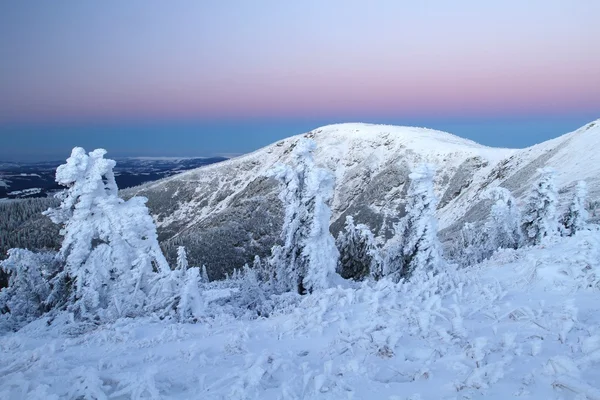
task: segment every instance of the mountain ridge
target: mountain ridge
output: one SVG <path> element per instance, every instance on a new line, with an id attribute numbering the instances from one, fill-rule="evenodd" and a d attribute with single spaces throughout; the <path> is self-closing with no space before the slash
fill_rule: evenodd
<path id="1" fill-rule="evenodd" d="M 277 163 L 292 163 L 291 151 L 301 137 L 310 137 L 318 144 L 314 154 L 317 165 L 331 169 L 336 177 L 336 188 L 332 204 L 331 232 L 335 235 L 341 228 L 346 215 L 353 215 L 356 221 L 367 224 L 381 238 L 389 237 L 395 223 L 404 213 L 404 195 L 411 167 L 424 161 L 434 164 L 438 171 L 435 181 L 435 190 L 440 202 L 438 209 L 442 239 L 449 245 L 455 233 L 465 222 L 480 221 L 487 216 L 486 203 L 480 196 L 491 187 L 504 186 L 522 201 L 533 181 L 538 167 L 549 166 L 558 170 L 557 181 L 564 204 L 575 181 L 585 178 L 590 186 L 590 198 L 594 203 L 599 198 L 600 186 L 596 167 L 588 165 L 588 160 L 596 160 L 591 143 L 597 143 L 600 137 L 600 123 L 596 120 L 571 133 L 524 149 L 508 149 L 488 147 L 452 134 L 425 128 L 353 123 L 327 125 L 303 134 L 284 139 L 245 155 L 216 164 L 198 168 L 145 185 L 122 191 L 124 197 L 142 195 L 148 197 L 148 205 L 157 223 L 159 234 L 169 257 L 173 259 L 175 246 L 183 245 L 187 247 L 192 265 L 206 264 L 215 278 L 252 260 L 254 255 L 267 256 L 272 245 L 277 242 L 282 216 L 277 183 L 265 177 L 266 171 Z"/>

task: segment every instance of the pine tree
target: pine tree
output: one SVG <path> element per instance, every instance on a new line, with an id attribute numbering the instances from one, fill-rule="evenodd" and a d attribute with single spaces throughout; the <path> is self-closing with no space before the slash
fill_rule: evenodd
<path id="1" fill-rule="evenodd" d="M 205 265 L 202 265 L 201 276 L 201 281 L 204 283 L 208 283 L 210 282 L 209 277 L 207 273 L 207 270 Z"/>
<path id="2" fill-rule="evenodd" d="M 252 269 L 246 264 L 242 270 L 242 275 L 239 281 L 240 289 L 239 293 L 238 306 L 244 309 L 256 310 L 260 315 L 262 305 L 266 300 L 266 294 L 257 276 L 256 271 Z"/>
<path id="3" fill-rule="evenodd" d="M 253 261 L 253 265 L 252 269 L 256 272 L 257 278 L 260 282 L 267 284 L 268 286 L 272 286 L 275 278 L 273 272 L 273 271 L 270 267 L 268 260 L 263 261 L 257 254 Z"/>
<path id="4" fill-rule="evenodd" d="M 283 189 L 279 197 L 285 206 L 285 214 L 281 238 L 283 245 L 273 246 L 270 264 L 275 271 L 276 289 L 281 292 L 296 290 L 301 293 L 327 287 L 329 279 L 335 272 L 338 254 L 334 239 L 329 230 L 331 211 L 327 204 L 333 196 L 334 178 L 330 171 L 316 167 L 312 154 L 315 148 L 315 142 L 309 139 L 301 139 L 296 145 L 293 153 L 297 166 L 279 165 L 272 168 L 267 174 L 279 181 Z"/>
<path id="5" fill-rule="evenodd" d="M 370 276 L 379 279 L 382 274 L 382 261 L 374 236 L 367 226 L 363 224 L 354 225 L 353 216 L 347 216 L 344 230 L 339 233 L 336 241 L 336 245 L 340 254 L 338 265 L 338 271 L 343 278 L 360 280 Z"/>
<path id="6" fill-rule="evenodd" d="M 204 299 L 202 296 L 200 289 L 201 280 L 199 268 L 189 268 L 182 273 L 183 278 L 180 285 L 179 296 L 179 300 L 176 306 L 179 320 L 183 322 L 196 322 L 203 316 L 205 308 Z"/>
<path id="7" fill-rule="evenodd" d="M 145 204 L 146 198 L 134 197 L 126 201 L 119 198 L 113 172 L 115 162 L 104 158 L 106 151 L 101 148 L 87 154 L 82 148 L 74 148 L 67 162 L 57 168 L 56 182 L 68 188 L 57 196 L 62 200 L 59 206 L 46 212 L 53 222 L 62 226 L 61 233 L 64 237 L 59 256 L 65 267 L 63 273 L 56 277 L 56 287 L 67 288 L 67 293 L 57 294 L 55 290 L 52 296 L 55 300 L 63 295 L 68 295 L 69 308 L 80 318 L 106 318 L 113 319 L 120 316 L 133 316 L 143 312 L 150 283 L 156 273 L 165 273 L 170 270 L 158 244 L 156 228 Z M 59 285 L 60 281 L 71 283 Z"/>
<path id="8" fill-rule="evenodd" d="M 520 224 L 521 218 L 520 212 L 516 200 L 508 189 L 497 187 L 490 191 L 486 197 L 494 201 L 488 220 L 485 227 L 487 235 L 487 241 L 492 252 L 500 248 L 509 248 L 516 249 L 522 244 L 522 236 Z"/>
<path id="9" fill-rule="evenodd" d="M 416 273 L 436 273 L 443 265 L 442 249 L 437 234 L 437 220 L 435 215 L 437 202 L 433 187 L 434 170 L 432 166 L 426 164 L 415 167 L 409 176 L 410 180 L 407 196 L 406 215 L 401 224 L 401 231 L 396 233 L 401 235 L 402 245 L 402 254 L 401 265 L 395 266 L 392 277 L 396 281 L 400 279 L 409 279 Z"/>
<path id="10" fill-rule="evenodd" d="M 476 224 L 467 222 L 462 227 L 458 236 L 456 243 L 457 250 L 454 258 L 459 265 L 464 267 L 474 265 L 479 263 L 493 254 L 494 246 L 490 244 L 491 242 L 488 235 L 487 229 L 481 229 L 481 226 L 477 226 Z"/>
<path id="11" fill-rule="evenodd" d="M 558 232 L 558 224 L 556 215 L 557 191 L 554 181 L 555 177 L 555 170 L 548 168 L 538 170 L 540 175 L 527 201 L 525 213 L 523 217 L 522 228 L 526 240 L 531 244 L 540 244 L 544 237 L 556 235 Z"/>
<path id="12" fill-rule="evenodd" d="M 56 262 L 55 255 L 49 252 L 35 253 L 25 249 L 10 249 L 8 253 L 8 258 L 0 263 L 0 268 L 9 275 L 9 282 L 7 287 L 0 290 L 0 314 L 6 314 L 0 319 L 5 321 L 6 328 L 17 329 L 49 310 L 48 299 L 52 290 L 50 280 L 58 272 L 60 265 Z"/>
<path id="13" fill-rule="evenodd" d="M 585 181 L 579 181 L 576 186 L 568 210 L 561 220 L 564 227 L 564 231 L 566 235 L 571 236 L 575 235 L 576 232 L 584 229 L 587 223 L 588 213 L 586 209 L 587 186 Z"/>
<path id="14" fill-rule="evenodd" d="M 184 246 L 179 246 L 177 250 L 177 260 L 176 269 L 183 271 L 187 270 L 188 268 L 187 254 Z"/>
<path id="15" fill-rule="evenodd" d="M 393 236 L 387 240 L 382 250 L 383 256 L 382 273 L 381 275 L 385 277 L 389 277 L 396 282 L 400 280 L 400 273 L 403 267 L 404 258 L 403 249 L 404 244 L 403 241 L 404 239 L 401 233 L 403 228 L 401 222 L 396 222 L 393 226 Z"/>

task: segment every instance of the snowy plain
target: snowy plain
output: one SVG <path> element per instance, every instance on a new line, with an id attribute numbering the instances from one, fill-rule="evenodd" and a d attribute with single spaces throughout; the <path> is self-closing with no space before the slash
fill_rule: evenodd
<path id="1" fill-rule="evenodd" d="M 182 324 L 151 318 L 123 319 L 108 325 L 93 326 L 75 323 L 66 315 L 51 322 L 43 317 L 17 332 L 0 335 L 0 399 L 387 399 L 391 400 L 460 399 L 600 399 L 600 316 L 598 306 L 600 283 L 600 233 L 597 229 L 578 232 L 576 236 L 548 238 L 542 245 L 498 252 L 491 259 L 473 267 L 458 270 L 451 268 L 436 276 L 400 285 L 387 281 L 355 283 L 349 282 L 307 296 L 282 296 L 277 312 L 267 318 L 238 318 L 212 307 L 210 316 L 194 324 Z M 206 297 L 217 291 L 206 288 Z"/>

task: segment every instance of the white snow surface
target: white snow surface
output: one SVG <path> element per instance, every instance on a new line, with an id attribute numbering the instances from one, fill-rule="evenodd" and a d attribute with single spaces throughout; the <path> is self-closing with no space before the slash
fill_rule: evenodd
<path id="1" fill-rule="evenodd" d="M 384 280 L 377 283 L 348 284 L 316 292 L 281 307 L 276 315 L 257 319 L 236 319 L 224 313 L 191 324 L 178 324 L 150 318 L 123 319 L 109 325 L 85 326 L 74 324 L 66 316 L 49 324 L 43 318 L 17 332 L 0 335 L 0 399 L 9 399 L 381 399 L 553 399 L 576 400 L 600 398 L 600 315 L 598 309 L 600 290 L 600 231 L 593 229 L 568 238 L 552 237 L 539 246 L 501 252 L 482 264 L 462 270 L 449 269 L 436 276 L 396 285 Z"/>

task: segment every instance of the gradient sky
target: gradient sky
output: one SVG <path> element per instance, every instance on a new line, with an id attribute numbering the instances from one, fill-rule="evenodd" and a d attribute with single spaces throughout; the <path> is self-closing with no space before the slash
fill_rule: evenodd
<path id="1" fill-rule="evenodd" d="M 77 144 L 108 147 L 109 151 L 142 155 L 199 155 L 246 152 L 278 138 L 300 133 L 324 123 L 347 121 L 393 122 L 445 129 L 490 145 L 518 147 L 559 135 L 600 116 L 600 0 L 515 0 L 493 1 L 310 0 L 300 1 L 263 0 L 167 1 L 141 0 L 88 2 L 79 0 L 45 2 L 21 0 L 0 2 L 0 138 L 0 158 L 46 157 Z"/>

